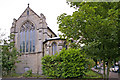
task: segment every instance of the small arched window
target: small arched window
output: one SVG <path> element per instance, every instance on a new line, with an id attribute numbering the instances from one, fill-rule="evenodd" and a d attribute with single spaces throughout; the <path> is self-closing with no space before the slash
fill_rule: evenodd
<path id="1" fill-rule="evenodd" d="M 29 52 L 32 53 L 30 52 L 35 52 L 35 28 L 33 24 L 29 21 L 26 22 L 21 26 L 20 31 L 20 51 L 21 53 L 25 53 Z"/>
<path id="2" fill-rule="evenodd" d="M 29 9 L 27 12 L 27 15 L 29 15 Z"/>
<path id="3" fill-rule="evenodd" d="M 57 51 L 57 45 L 54 41 L 52 44 L 52 54 L 54 55 Z"/>

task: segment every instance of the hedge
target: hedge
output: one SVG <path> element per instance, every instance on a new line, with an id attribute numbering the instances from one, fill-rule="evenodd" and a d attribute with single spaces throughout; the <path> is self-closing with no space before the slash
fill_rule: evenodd
<path id="1" fill-rule="evenodd" d="M 83 77 L 87 69 L 86 68 L 87 62 L 88 64 L 88 59 L 86 57 L 85 52 L 79 49 L 71 49 L 71 48 L 66 50 L 64 49 L 63 48 L 59 54 L 57 52 L 56 54 L 51 56 L 49 55 L 44 56 L 42 59 L 42 64 L 43 66 L 42 65 L 43 74 L 47 76 L 59 78 L 74 78 Z"/>

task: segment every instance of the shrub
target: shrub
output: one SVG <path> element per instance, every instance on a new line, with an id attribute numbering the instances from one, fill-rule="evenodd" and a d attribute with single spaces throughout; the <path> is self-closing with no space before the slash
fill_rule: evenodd
<path id="1" fill-rule="evenodd" d="M 32 70 L 29 70 L 22 75 L 24 77 L 32 77 Z"/>
<path id="2" fill-rule="evenodd" d="M 83 50 L 77 49 L 66 49 L 68 50 L 62 49 L 62 51 L 58 54 L 52 56 L 46 55 L 46 56 L 42 58 L 42 63 L 43 67 L 42 65 L 43 74 L 49 76 L 59 78 L 76 78 L 81 77 L 85 74 L 86 70 L 86 69 L 85 65 L 86 66 L 88 61 L 86 57 L 85 52 L 81 51 Z"/>
<path id="3" fill-rule="evenodd" d="M 93 66 L 94 68 L 95 63 L 93 59 L 89 58 L 88 61 L 88 67 L 89 71 Z"/>

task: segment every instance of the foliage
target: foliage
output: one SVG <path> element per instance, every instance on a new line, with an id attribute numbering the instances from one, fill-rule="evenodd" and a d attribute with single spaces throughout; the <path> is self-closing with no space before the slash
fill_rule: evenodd
<path id="1" fill-rule="evenodd" d="M 2 52 L 1 54 L 2 50 L 2 44 L 4 37 L 5 33 L 1 32 L 1 28 L 0 31 L 0 79 L 2 76 Z"/>
<path id="2" fill-rule="evenodd" d="M 2 77 L 2 55 L 1 50 L 2 46 L 0 44 L 0 77 Z"/>
<path id="3" fill-rule="evenodd" d="M 32 70 L 29 70 L 22 75 L 24 77 L 32 77 Z"/>
<path id="4" fill-rule="evenodd" d="M 64 13 L 58 17 L 59 31 L 61 31 L 63 33 L 62 37 L 67 39 L 72 38 L 77 41 L 78 41 L 78 46 L 80 42 L 81 43 L 85 44 L 86 48 L 86 53 L 88 53 L 92 56 L 94 57 L 95 56 L 100 58 L 104 60 L 105 63 L 105 61 L 109 62 L 108 66 L 108 71 L 109 73 L 109 69 L 111 61 L 116 58 L 119 57 L 120 53 L 120 39 L 120 29 L 119 22 L 120 20 L 118 15 L 120 15 L 119 10 L 120 12 L 120 9 L 118 5 L 120 5 L 120 3 L 114 2 L 103 2 L 99 3 L 89 2 L 82 2 L 78 3 L 70 2 L 70 6 L 73 7 L 77 8 L 77 9 L 72 15 L 68 15 Z"/>
<path id="5" fill-rule="evenodd" d="M 21 77 L 21 74 L 13 73 L 10 74 L 2 76 L 6 78 L 9 77 L 9 78 L 12 77 Z"/>
<path id="6" fill-rule="evenodd" d="M 10 40 L 6 41 L 8 40 L 4 40 L 4 45 L 2 47 L 2 71 L 3 73 L 1 74 L 6 75 L 15 71 L 15 63 L 18 63 L 19 61 L 17 59 L 19 55 L 18 51 L 17 50 L 14 45 L 14 40 L 13 42 L 14 38 L 14 36 L 12 33 L 10 36 Z"/>
<path id="7" fill-rule="evenodd" d="M 5 34 L 4 31 L 2 32 L 1 28 L 0 31 L 0 45 L 1 45 L 5 37 L 4 38 Z"/>
<path id="8" fill-rule="evenodd" d="M 95 63 L 93 59 L 89 59 L 88 68 L 90 71 L 93 66 L 94 68 Z"/>
<path id="9" fill-rule="evenodd" d="M 49 76 L 59 78 L 72 78 L 83 77 L 86 71 L 87 71 L 86 66 L 87 68 L 88 59 L 86 57 L 85 52 L 79 49 L 72 49 L 70 48 L 66 50 L 65 49 L 61 49 L 63 50 L 58 54 L 51 56 L 47 55 L 42 58 L 42 63 L 43 67 L 42 65 L 43 74 Z"/>

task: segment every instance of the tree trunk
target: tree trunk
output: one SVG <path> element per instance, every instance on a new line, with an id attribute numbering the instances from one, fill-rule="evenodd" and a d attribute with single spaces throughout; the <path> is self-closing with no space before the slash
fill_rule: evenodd
<path id="1" fill-rule="evenodd" d="M 96 70 L 97 68 L 97 60 L 95 61 L 96 65 Z"/>
<path id="2" fill-rule="evenodd" d="M 104 69 L 103 73 L 103 77 L 106 78 L 105 69 L 105 59 L 103 59 L 103 71 Z"/>
<path id="3" fill-rule="evenodd" d="M 109 73 L 111 65 L 111 60 L 109 58 L 108 62 L 107 71 L 107 79 L 109 80 Z"/>

